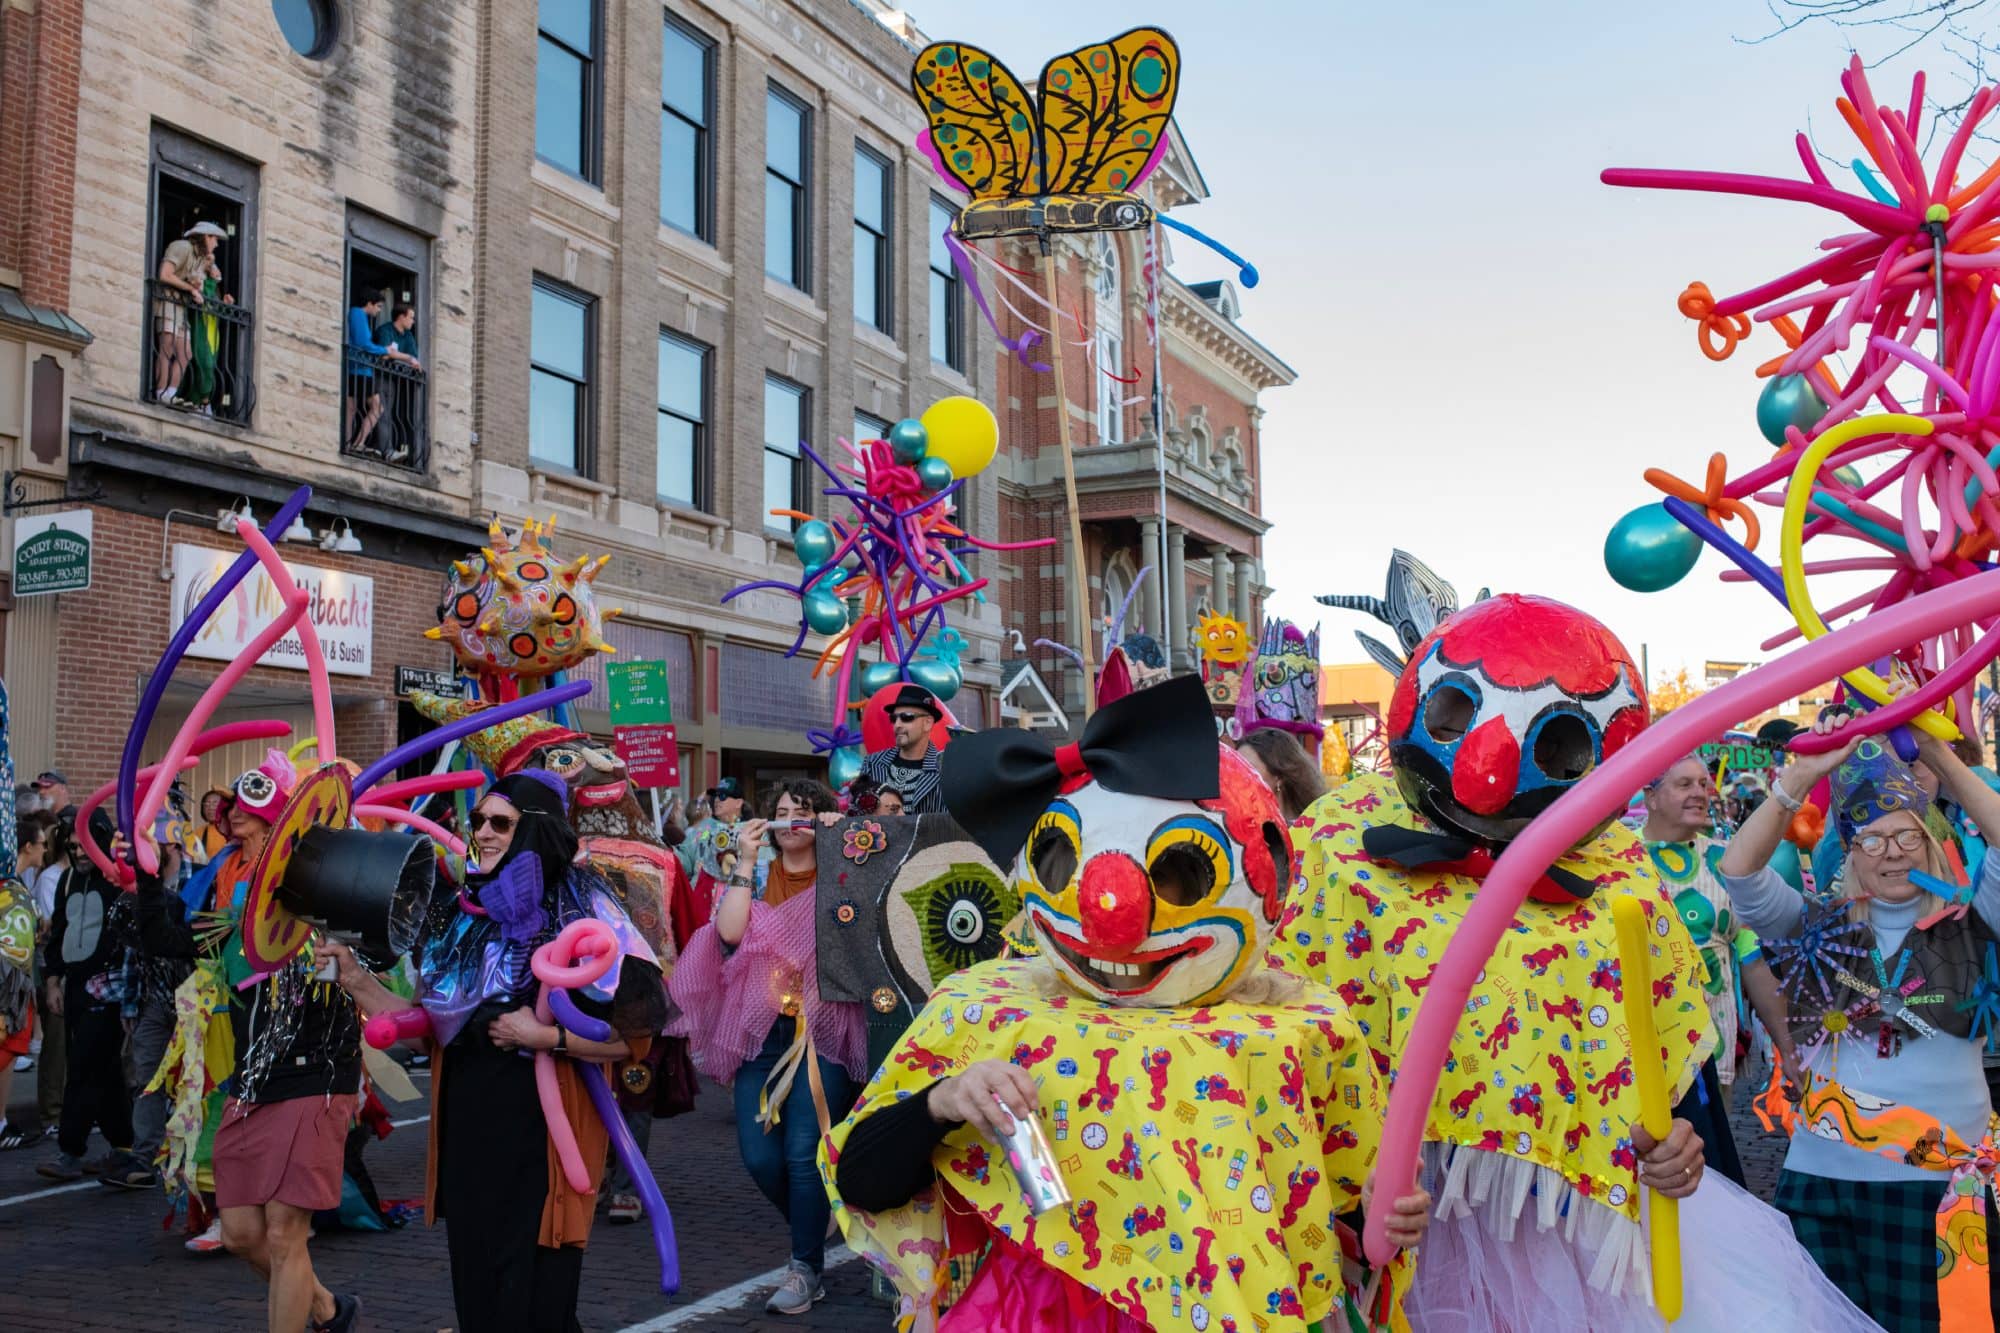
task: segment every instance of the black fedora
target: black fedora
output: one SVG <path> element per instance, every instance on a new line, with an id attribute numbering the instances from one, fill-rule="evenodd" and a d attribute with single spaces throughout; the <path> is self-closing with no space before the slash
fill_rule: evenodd
<path id="1" fill-rule="evenodd" d="M 936 721 L 942 721 L 942 709 L 932 694 L 921 686 L 913 683 L 904 683 L 895 697 L 883 705 L 883 712 L 892 714 L 899 709 L 914 708 L 927 713 Z"/>

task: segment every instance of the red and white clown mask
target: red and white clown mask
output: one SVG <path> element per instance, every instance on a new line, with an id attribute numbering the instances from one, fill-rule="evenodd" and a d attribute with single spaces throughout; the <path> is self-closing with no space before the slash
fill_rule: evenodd
<path id="1" fill-rule="evenodd" d="M 1112 1005 L 1169 1008 L 1221 1002 L 1262 961 L 1293 875 L 1290 841 L 1277 799 L 1243 760 L 1214 741 L 1212 714 L 1198 680 L 1182 676 L 1110 704 L 1093 717 L 1080 744 L 1056 748 L 1030 733 L 1002 730 L 961 737 L 944 758 L 945 795 L 951 810 L 1000 865 L 1012 863 L 1030 928 L 1059 975 L 1080 993 Z"/>

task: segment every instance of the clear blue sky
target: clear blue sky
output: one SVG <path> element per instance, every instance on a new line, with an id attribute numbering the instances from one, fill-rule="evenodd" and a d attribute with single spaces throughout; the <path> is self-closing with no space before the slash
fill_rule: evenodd
<path id="1" fill-rule="evenodd" d="M 1325 626 L 1321 655 L 1330 662 L 1361 659 L 1349 632 L 1370 622 L 1311 603 L 1313 592 L 1378 592 L 1391 547 L 1409 548 L 1470 596 L 1479 587 L 1553 595 L 1604 618 L 1636 655 L 1647 642 L 1655 677 L 1682 663 L 1760 657 L 1757 642 L 1786 623 L 1763 592 L 1717 581 L 1713 554 L 1676 588 L 1646 597 L 1617 588 L 1601 564 L 1605 530 L 1630 507 L 1657 497 L 1639 476 L 1650 465 L 1699 479 L 1711 451 L 1726 451 L 1735 472 L 1771 456 L 1754 424 L 1755 366 L 1780 346 L 1766 329 L 1722 366 L 1707 362 L 1674 301 L 1694 278 L 1721 294 L 1746 288 L 1810 260 L 1820 239 L 1848 227 L 1803 205 L 1608 189 L 1596 177 L 1605 165 L 1696 167 L 1799 176 L 1790 136 L 1802 128 L 1841 163 L 1855 153 L 1833 104 L 1850 40 L 1869 58 L 1887 37 L 1817 25 L 1753 46 L 1775 23 L 1758 0 L 1698 0 L 1678 5 L 1125 1 L 1000 7 L 961 0 L 912 0 L 909 12 L 930 37 L 976 40 L 1030 78 L 1048 56 L 1147 22 L 1172 31 L 1184 52 L 1178 120 L 1213 192 L 1210 202 L 1179 214 L 1257 262 L 1265 281 L 1244 295 L 1243 325 L 1299 371 L 1298 384 L 1268 394 L 1263 451 L 1268 570 L 1277 611 Z M 1232 276 L 1229 265 L 1186 242 L 1175 246 L 1176 271 L 1187 280 Z M 1903 104 L 1917 59 L 1906 57 L 1870 75 L 1882 101 Z M 1953 61 L 1929 52 L 1934 88 L 1958 77 Z"/>

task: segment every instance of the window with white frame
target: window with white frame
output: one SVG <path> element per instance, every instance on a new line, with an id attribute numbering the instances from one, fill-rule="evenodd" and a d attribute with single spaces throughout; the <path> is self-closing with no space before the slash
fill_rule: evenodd
<path id="1" fill-rule="evenodd" d="M 1096 414 L 1099 442 L 1107 445 L 1124 441 L 1122 392 L 1125 386 L 1113 377 L 1124 375 L 1123 316 L 1120 257 L 1115 239 L 1110 234 L 1101 234 L 1098 239 L 1097 270 L 1095 282 Z"/>

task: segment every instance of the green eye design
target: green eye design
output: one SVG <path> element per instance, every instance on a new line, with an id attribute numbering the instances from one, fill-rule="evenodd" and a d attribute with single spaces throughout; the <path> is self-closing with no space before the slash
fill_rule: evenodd
<path id="1" fill-rule="evenodd" d="M 998 956 L 1003 945 L 1002 931 L 1020 910 L 1020 896 L 986 865 L 960 862 L 951 864 L 944 873 L 906 892 L 904 897 L 919 926 L 919 941 L 933 985 L 954 972 Z"/>

